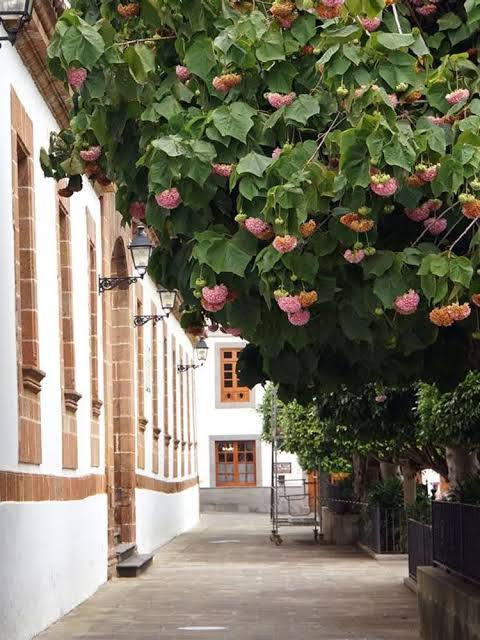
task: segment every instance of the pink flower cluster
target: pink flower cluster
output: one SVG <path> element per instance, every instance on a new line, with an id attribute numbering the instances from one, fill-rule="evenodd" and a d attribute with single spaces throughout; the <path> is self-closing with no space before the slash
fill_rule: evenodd
<path id="1" fill-rule="evenodd" d="M 96 162 L 100 157 L 102 153 L 102 146 L 93 146 L 88 149 L 80 151 L 80 158 L 86 162 Z"/>
<path id="2" fill-rule="evenodd" d="M 283 236 L 276 236 L 272 243 L 274 248 L 280 253 L 284 254 L 293 251 L 297 247 L 298 239 L 294 236 L 287 235 Z"/>
<path id="3" fill-rule="evenodd" d="M 446 101 L 451 105 L 457 104 L 469 98 L 470 94 L 469 90 L 465 89 L 458 89 L 450 93 L 445 96 Z"/>
<path id="4" fill-rule="evenodd" d="M 406 216 L 411 220 L 415 222 L 422 222 L 428 218 L 432 214 L 439 210 L 441 206 L 441 201 L 437 200 L 428 200 L 418 207 L 412 210 L 405 210 Z"/>
<path id="5" fill-rule="evenodd" d="M 132 217 L 138 220 L 141 220 L 145 218 L 145 213 L 146 207 L 145 202 L 135 201 L 130 204 L 129 211 Z"/>
<path id="6" fill-rule="evenodd" d="M 371 18 L 365 17 L 367 18 L 362 18 L 360 21 L 364 29 L 369 32 L 373 32 L 377 30 L 380 26 L 381 24 L 381 20 L 377 17 Z"/>
<path id="7" fill-rule="evenodd" d="M 437 177 L 439 165 L 435 164 L 429 166 L 421 165 L 421 168 L 417 169 L 416 174 L 422 180 L 425 182 L 431 182 Z"/>
<path id="8" fill-rule="evenodd" d="M 336 7 L 341 6 L 343 5 L 345 0 L 322 0 L 322 4 L 325 6 L 330 7 Z"/>
<path id="9" fill-rule="evenodd" d="M 361 262 L 364 258 L 365 256 L 365 252 L 361 249 L 352 251 L 348 249 L 344 252 L 343 256 L 345 260 L 351 264 L 357 264 Z"/>
<path id="10" fill-rule="evenodd" d="M 387 396 L 383 394 L 380 394 L 375 397 L 375 402 L 379 403 L 377 404 L 382 404 L 386 402 L 387 398 Z"/>
<path id="11" fill-rule="evenodd" d="M 419 7 L 416 7 L 415 11 L 420 15 L 425 16 L 434 15 L 437 11 L 437 6 L 432 3 L 428 3 Z"/>
<path id="12" fill-rule="evenodd" d="M 67 80 L 70 86 L 76 91 L 80 90 L 87 78 L 88 74 L 87 70 L 84 68 L 71 68 L 67 70 Z"/>
<path id="13" fill-rule="evenodd" d="M 229 164 L 214 164 L 213 163 L 212 168 L 214 174 L 223 177 L 230 177 L 231 174 L 233 169 L 233 165 Z"/>
<path id="14" fill-rule="evenodd" d="M 387 197 L 393 195 L 397 191 L 398 187 L 398 183 L 396 179 L 388 174 L 375 173 L 371 178 L 370 187 L 373 192 L 378 195 L 382 197 Z"/>
<path id="15" fill-rule="evenodd" d="M 302 309 L 301 303 L 297 296 L 286 295 L 277 299 L 277 303 L 279 307 L 283 312 L 288 313 L 296 313 Z"/>
<path id="16" fill-rule="evenodd" d="M 262 219 L 250 217 L 245 220 L 245 225 L 246 229 L 256 237 L 260 239 L 265 239 L 265 236 L 268 236 L 272 231 L 272 227 Z"/>
<path id="17" fill-rule="evenodd" d="M 290 29 L 297 18 L 298 16 L 295 14 L 293 14 L 287 17 L 278 17 L 276 18 L 279 23 L 283 29 Z"/>
<path id="18" fill-rule="evenodd" d="M 309 322 L 310 318 L 310 313 L 307 309 L 303 309 L 297 312 L 288 314 L 287 318 L 290 323 L 295 326 L 304 326 Z"/>
<path id="19" fill-rule="evenodd" d="M 401 315 L 410 315 L 416 312 L 420 301 L 420 296 L 415 290 L 411 289 L 404 294 L 397 297 L 394 302 L 394 307 L 397 313 Z"/>
<path id="20" fill-rule="evenodd" d="M 201 302 L 202 306 L 206 311 L 215 312 L 220 311 L 225 306 L 229 293 L 227 288 L 223 283 L 210 288 L 206 287 L 202 287 L 202 297 Z"/>
<path id="21" fill-rule="evenodd" d="M 191 76 L 190 72 L 186 66 L 181 65 L 177 65 L 175 70 L 177 78 L 182 82 L 184 83 L 188 81 L 191 77 Z"/>
<path id="22" fill-rule="evenodd" d="M 156 201 L 159 206 L 166 209 L 172 210 L 176 208 L 181 204 L 182 200 L 179 192 L 176 188 L 173 188 L 162 191 L 155 196 Z"/>
<path id="23" fill-rule="evenodd" d="M 273 93 L 268 93 L 264 95 L 271 106 L 276 109 L 292 104 L 296 97 L 296 92 L 291 92 L 287 94 Z"/>
<path id="24" fill-rule="evenodd" d="M 447 220 L 444 218 L 440 218 L 432 217 L 427 219 L 423 222 L 424 226 L 431 235 L 435 236 L 439 235 L 444 232 L 447 226 Z"/>
<path id="25" fill-rule="evenodd" d="M 391 105 L 394 109 L 398 106 L 399 102 L 397 95 L 394 93 L 390 93 L 392 94 L 388 94 L 388 97 Z"/>
<path id="26" fill-rule="evenodd" d="M 288 321 L 293 325 L 300 326 L 307 324 L 310 319 L 310 312 L 306 309 L 302 308 L 302 303 L 298 296 L 291 296 L 287 294 L 276 298 L 279 308 L 287 314 Z"/>
<path id="27" fill-rule="evenodd" d="M 276 147 L 272 152 L 271 157 L 275 160 L 277 160 L 280 156 L 283 150 L 279 147 Z"/>

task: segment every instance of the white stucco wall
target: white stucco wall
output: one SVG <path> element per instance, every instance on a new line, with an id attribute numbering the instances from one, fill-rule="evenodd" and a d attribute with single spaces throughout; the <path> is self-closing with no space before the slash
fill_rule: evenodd
<path id="1" fill-rule="evenodd" d="M 263 398 L 264 388 L 258 384 L 251 392 L 251 402 L 245 406 L 220 402 L 220 348 L 241 348 L 245 344 L 242 340 L 218 332 L 207 337 L 209 352 L 205 365 L 196 370 L 197 401 L 197 421 L 199 433 L 199 475 L 201 488 L 213 487 L 211 468 L 211 438 L 261 436 L 263 427 L 262 416 L 258 410 Z M 271 446 L 263 440 L 260 444 L 261 466 L 261 477 L 257 479 L 257 486 L 271 487 Z M 298 478 L 302 476 L 302 471 L 298 464 L 296 456 L 281 452 L 278 457 L 279 461 L 292 463 L 292 474 L 285 476 L 289 478 Z"/>
<path id="2" fill-rule="evenodd" d="M 199 504 L 198 485 L 179 493 L 169 494 L 141 489 L 136 489 L 137 535 L 137 545 L 140 553 L 146 553 L 151 552 L 171 539 L 192 528 L 199 522 Z"/>
<path id="3" fill-rule="evenodd" d="M 96 495 L 81 501 L 68 502 L 10 503 L 0 503 L 0 546 L 2 553 L 0 604 L 0 637 L 4 640 L 28 640 L 94 593 L 100 584 L 107 580 L 107 542 L 106 495 Z"/>
<path id="4" fill-rule="evenodd" d="M 36 253 L 39 352 L 39 366 L 46 374 L 42 384 L 41 401 L 42 423 L 42 462 L 40 466 L 21 464 L 21 471 L 51 474 L 62 473 L 61 436 L 61 409 L 58 265 L 57 246 L 57 212 L 55 182 L 44 177 L 39 160 L 40 148 L 49 146 L 49 133 L 58 127 L 51 113 L 37 90 L 31 77 L 13 48 L 5 45 L 0 51 L 0 70 L 3 90 L 0 94 L 0 120 L 2 124 L 0 138 L 0 162 L 3 169 L 0 173 L 0 268 L 0 298 L 3 302 L 0 317 L 0 347 L 2 355 L 3 373 L 0 388 L 0 406 L 2 410 L 0 461 L 0 468 L 12 470 L 18 467 L 17 391 L 16 364 L 14 244 L 13 230 L 10 115 L 10 86 L 14 89 L 19 99 L 33 123 L 34 145 L 33 151 L 36 224 Z M 100 215 L 99 201 L 90 185 L 86 180 L 84 189 L 70 200 L 70 217 L 72 245 L 73 318 L 75 344 L 76 370 L 76 390 L 82 394 L 77 413 L 78 435 L 78 471 L 65 473 L 71 475 L 84 475 L 90 472 L 90 390 L 89 327 L 88 298 L 89 292 L 86 223 L 86 207 L 96 222 L 97 238 L 97 265 L 101 264 Z M 102 325 L 99 312 L 99 353 L 101 358 Z M 99 366 L 99 389 L 103 389 L 103 369 Z M 103 414 L 100 418 L 101 437 L 103 434 Z M 105 458 L 101 450 L 99 459 Z"/>
<path id="5" fill-rule="evenodd" d="M 87 245 L 86 237 L 86 207 L 95 220 L 97 231 L 97 263 L 101 264 L 100 217 L 99 202 L 89 184 L 71 200 L 72 276 L 74 291 L 73 314 L 76 366 L 76 390 L 82 394 L 77 413 L 78 445 L 78 469 L 71 471 L 62 470 L 62 411 L 60 355 L 56 190 L 54 180 L 45 179 L 39 161 L 40 148 L 48 145 L 50 132 L 57 128 L 56 122 L 13 47 L 5 45 L 0 49 L 0 75 L 3 89 L 0 93 L 0 212 L 0 298 L 3 304 L 0 319 L 0 351 L 2 355 L 2 369 L 0 389 L 0 405 L 2 416 L 0 423 L 0 469 L 4 470 L 53 475 L 81 476 L 103 472 L 103 467 L 92 469 L 90 465 L 90 380 Z M 107 579 L 107 515 L 105 495 L 96 495 L 82 501 L 23 503 L 0 503 L 0 547 L 2 551 L 0 602 L 0 637 L 4 640 L 27 640 L 92 594 Z M 10 90 L 12 86 L 33 124 L 34 147 L 33 152 L 36 225 L 36 256 L 39 352 L 39 367 L 46 372 L 41 391 L 42 434 L 42 461 L 40 465 L 18 464 L 18 428 L 14 248 L 12 198 Z M 100 460 L 104 460 L 103 439 L 103 413 L 100 418 L 101 449 Z M 99 388 L 103 389 L 103 369 L 99 367 Z M 101 320 L 99 316 L 99 354 L 102 340 Z"/>

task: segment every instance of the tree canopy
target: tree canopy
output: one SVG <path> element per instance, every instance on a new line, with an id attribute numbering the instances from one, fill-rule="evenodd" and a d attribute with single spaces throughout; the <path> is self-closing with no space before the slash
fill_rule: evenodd
<path id="1" fill-rule="evenodd" d="M 480 109 L 477 46 L 480 8 L 476 0 L 277 0 L 273 2 L 238 0 L 144 0 L 122 4 L 114 0 L 74 0 L 58 22 L 48 55 L 51 73 L 71 87 L 72 107 L 70 128 L 52 136 L 50 149 L 41 153 L 45 173 L 65 182 L 61 193 L 67 197 L 82 187 L 82 174 L 103 184 L 114 181 L 117 186 L 117 207 L 125 223 L 144 219 L 160 239 L 151 261 L 149 274 L 167 287 L 179 289 L 184 300 L 182 325 L 197 336 L 209 322 L 251 342 L 240 368 L 249 384 L 268 378 L 281 384 L 283 394 L 311 395 L 324 386 L 380 379 L 393 383 L 419 375 L 444 385 L 456 383 L 475 362 L 480 284 L 477 221 L 480 215 Z"/>

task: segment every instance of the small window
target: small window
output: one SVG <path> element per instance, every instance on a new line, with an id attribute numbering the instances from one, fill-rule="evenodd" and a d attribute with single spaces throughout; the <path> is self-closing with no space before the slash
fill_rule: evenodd
<path id="1" fill-rule="evenodd" d="M 256 486 L 256 468 L 255 441 L 216 441 L 216 486 Z"/>
<path id="2" fill-rule="evenodd" d="M 241 349 L 221 349 L 220 354 L 221 394 L 220 401 L 226 403 L 246 403 L 250 402 L 250 390 L 246 387 L 239 386 L 236 369 L 238 357 Z"/>

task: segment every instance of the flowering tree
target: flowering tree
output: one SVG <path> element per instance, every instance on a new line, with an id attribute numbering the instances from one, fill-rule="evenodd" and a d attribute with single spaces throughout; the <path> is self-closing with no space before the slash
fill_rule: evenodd
<path id="1" fill-rule="evenodd" d="M 251 383 L 266 376 L 282 384 L 285 391 L 311 391 L 327 382 L 410 376 L 422 370 L 437 379 L 452 372 L 450 353 L 454 352 L 460 377 L 471 364 L 477 332 L 480 279 L 477 273 L 480 206 L 480 102 L 476 44 L 480 10 L 476 0 L 274 0 L 143 0 L 123 4 L 113 0 L 75 0 L 59 21 L 48 53 L 51 72 L 70 86 L 72 100 L 71 127 L 52 137 L 50 151 L 41 153 L 45 173 L 63 181 L 62 195 L 69 196 L 81 187 L 82 174 L 103 184 L 113 180 L 118 187 L 118 209 L 126 223 L 142 219 L 155 230 L 160 242 L 150 265 L 150 274 L 167 286 L 179 288 L 184 300 L 183 326 L 199 336 L 207 324 L 219 325 L 228 333 L 243 336 L 255 346 L 241 366 Z"/>

